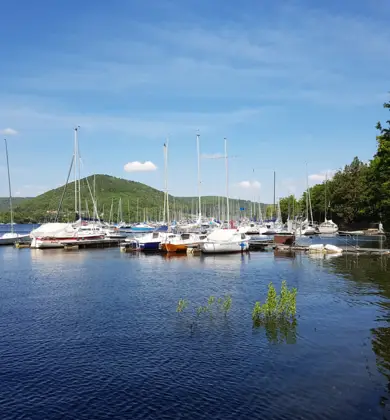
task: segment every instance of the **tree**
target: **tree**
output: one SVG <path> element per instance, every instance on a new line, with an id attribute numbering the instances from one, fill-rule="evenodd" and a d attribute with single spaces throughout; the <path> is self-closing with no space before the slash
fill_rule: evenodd
<path id="1" fill-rule="evenodd" d="M 367 194 L 367 185 L 368 166 L 355 157 L 351 164 L 345 166 L 343 170 L 339 170 L 334 176 L 331 182 L 331 209 L 334 213 L 337 219 L 347 224 L 364 220 L 368 213 Z"/>
<path id="2" fill-rule="evenodd" d="M 369 188 L 370 186 L 369 197 L 369 201 L 371 206 L 371 210 L 388 226 L 390 225 L 390 120 L 386 120 L 387 126 L 385 129 L 379 121 L 376 127 L 380 133 L 377 137 L 377 151 L 373 159 L 370 164 L 370 170 L 368 174 Z M 390 110 L 390 102 L 383 105 L 386 108 Z"/>

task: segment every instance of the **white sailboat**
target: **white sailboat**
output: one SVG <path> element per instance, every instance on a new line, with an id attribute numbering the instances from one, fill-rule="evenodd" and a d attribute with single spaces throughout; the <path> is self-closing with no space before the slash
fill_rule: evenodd
<path id="1" fill-rule="evenodd" d="M 77 135 L 78 127 L 75 127 L 74 152 L 66 184 L 67 185 L 72 168 L 74 169 L 75 205 L 75 213 L 78 220 L 74 223 L 45 223 L 30 233 L 31 241 L 31 248 L 36 248 L 40 249 L 49 248 L 64 248 L 63 241 L 69 242 L 70 241 L 79 242 L 83 240 L 89 240 L 104 239 L 107 233 L 104 229 L 101 223 L 92 222 L 90 223 L 81 221 L 81 195 L 80 172 L 80 163 L 78 139 Z M 97 214 L 96 203 L 93 196 L 94 214 Z"/>
<path id="2" fill-rule="evenodd" d="M 8 179 L 9 192 L 10 214 L 10 222 L 11 232 L 7 232 L 0 236 L 0 245 L 14 245 L 17 241 L 26 240 L 29 238 L 29 235 L 22 235 L 14 232 L 14 226 L 15 224 L 13 220 L 13 214 L 12 195 L 11 184 L 9 164 L 8 152 L 7 141 L 8 140 L 4 139 L 5 143 L 5 148 L 7 165 Z"/>
<path id="3" fill-rule="evenodd" d="M 233 229 L 230 228 L 226 229 L 217 229 L 210 233 L 200 244 L 200 248 L 203 253 L 210 254 L 243 252 L 248 250 L 250 237 L 238 229 Z M 229 199 L 228 176 L 228 163 L 227 144 L 227 140 L 225 137 L 225 157 L 226 179 L 226 211 L 228 224 L 230 224 Z"/>
<path id="4" fill-rule="evenodd" d="M 318 230 L 320 234 L 336 234 L 338 231 L 338 225 L 331 220 L 332 219 L 328 220 L 327 217 L 327 176 L 326 174 L 325 187 L 325 219 L 323 223 L 322 223 L 318 226 Z"/>

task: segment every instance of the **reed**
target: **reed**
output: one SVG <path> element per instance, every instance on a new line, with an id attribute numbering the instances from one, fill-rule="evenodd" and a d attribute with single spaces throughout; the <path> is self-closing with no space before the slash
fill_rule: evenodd
<path id="1" fill-rule="evenodd" d="M 265 302 L 263 305 L 258 301 L 256 302 L 252 311 L 252 319 L 255 326 L 259 326 L 265 323 L 263 321 L 270 321 L 277 322 L 290 321 L 295 319 L 296 311 L 296 300 L 297 290 L 296 288 L 288 289 L 286 281 L 282 281 L 280 294 L 277 294 L 276 290 L 272 282 L 269 283 L 267 297 Z"/>
<path id="2" fill-rule="evenodd" d="M 204 313 L 208 313 L 212 317 L 218 312 L 222 312 L 226 316 L 230 310 L 232 306 L 232 298 L 229 294 L 223 297 L 216 298 L 215 296 L 211 295 L 207 300 L 206 304 L 198 306 L 195 311 L 198 317 L 199 316 Z M 189 302 L 181 298 L 178 302 L 176 312 L 181 313 L 184 309 L 188 307 Z"/>
<path id="3" fill-rule="evenodd" d="M 188 306 L 188 301 L 183 299 L 180 299 L 178 302 L 176 312 L 180 313 L 184 311 L 183 310 Z"/>

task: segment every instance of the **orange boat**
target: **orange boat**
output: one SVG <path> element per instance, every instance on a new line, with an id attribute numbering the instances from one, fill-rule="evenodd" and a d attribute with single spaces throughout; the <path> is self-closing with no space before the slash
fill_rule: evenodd
<path id="1" fill-rule="evenodd" d="M 177 253 L 186 252 L 187 250 L 188 244 L 180 244 L 166 243 L 164 244 L 166 252 L 172 253 L 176 252 Z"/>

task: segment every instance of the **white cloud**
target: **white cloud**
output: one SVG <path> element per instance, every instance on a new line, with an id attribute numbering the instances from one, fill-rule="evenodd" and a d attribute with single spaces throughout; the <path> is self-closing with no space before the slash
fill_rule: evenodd
<path id="1" fill-rule="evenodd" d="M 203 154 L 202 153 L 201 158 L 206 159 L 218 159 L 225 158 L 225 155 L 222 153 L 215 153 L 213 154 Z"/>
<path id="2" fill-rule="evenodd" d="M 158 168 L 155 164 L 150 161 L 146 161 L 142 163 L 138 161 L 133 161 L 135 162 L 128 162 L 128 163 L 124 165 L 124 170 L 127 172 L 147 172 L 154 171 Z"/>
<path id="3" fill-rule="evenodd" d="M 330 170 L 319 171 L 321 172 L 309 175 L 309 180 L 310 180 L 312 184 L 316 184 L 324 182 L 326 178 L 331 180 L 336 172 L 337 171 L 333 170 L 328 169 Z"/>
<path id="4" fill-rule="evenodd" d="M 238 186 L 244 189 L 260 189 L 261 185 L 261 183 L 260 182 L 255 180 L 256 181 L 242 181 L 238 183 Z"/>
<path id="5" fill-rule="evenodd" d="M 13 135 L 17 135 L 18 133 L 19 132 L 11 128 L 6 128 L 1 130 L 0 129 L 0 134 L 4 135 L 8 135 L 12 136 Z"/>

